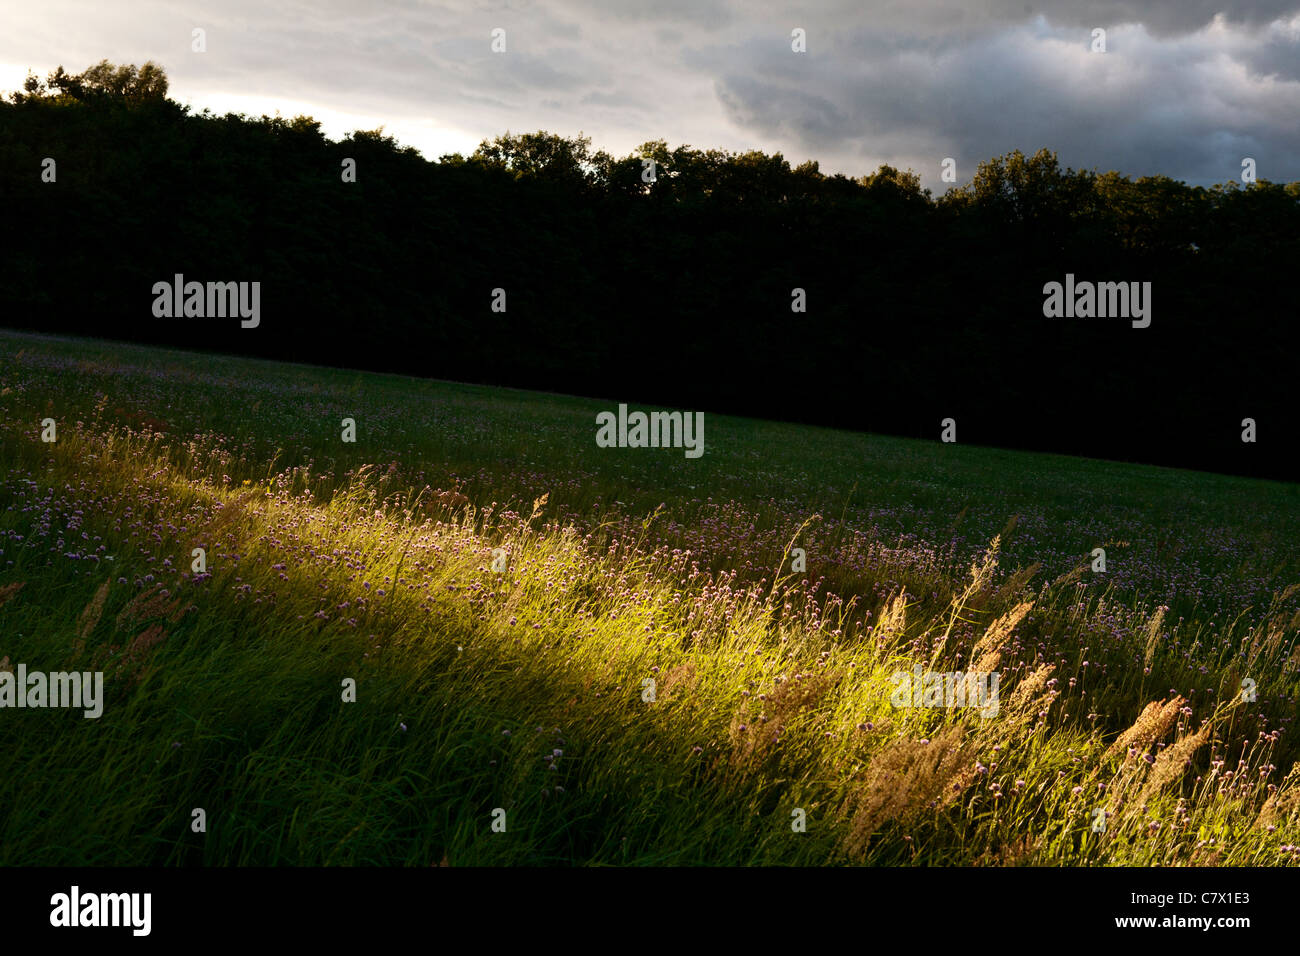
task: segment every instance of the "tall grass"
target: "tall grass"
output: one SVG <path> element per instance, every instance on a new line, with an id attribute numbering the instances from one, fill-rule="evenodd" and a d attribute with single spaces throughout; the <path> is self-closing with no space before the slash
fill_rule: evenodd
<path id="1" fill-rule="evenodd" d="M 1300 859 L 1300 775 L 1291 737 L 1299 665 L 1294 490 L 1288 486 L 718 419 L 703 464 L 595 449 L 593 402 L 102 345 L 0 335 L 0 461 L 0 668 L 104 670 L 108 697 L 97 721 L 76 711 L 0 710 L 0 864 L 1056 864 L 1077 865 L 1284 864 Z M 1001 674 L 998 715 L 963 708 L 893 706 L 891 676 L 916 668 Z M 1134 507 L 1174 486 L 1187 489 L 1181 518 L 1166 506 Z M 1089 550 L 1104 544 L 1115 572 L 1091 572 Z M 356 417 L 358 445 L 339 443 L 338 419 Z M 808 574 L 791 571 L 792 547 L 807 549 Z M 56 443 L 39 440 L 44 417 L 59 423 Z M 1232 514 L 1242 496 L 1257 501 L 1249 516 Z M 1256 701 L 1243 700 L 1242 679 L 1255 681 Z"/>

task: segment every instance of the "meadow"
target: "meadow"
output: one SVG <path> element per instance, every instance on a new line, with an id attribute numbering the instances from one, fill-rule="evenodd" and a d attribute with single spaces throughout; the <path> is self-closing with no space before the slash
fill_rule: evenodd
<path id="1" fill-rule="evenodd" d="M 638 396 L 591 399 L 0 331 L 0 669 L 104 671 L 106 698 L 98 719 L 74 710 L 0 709 L 0 865 L 1300 865 L 1300 772 L 1294 724 L 1300 676 L 1300 485 L 938 442 L 924 442 L 708 414 L 702 458 L 674 449 L 596 447 L 596 416 Z M 997 715 L 963 707 L 895 706 L 893 674 L 919 670 L 1000 674 Z"/>

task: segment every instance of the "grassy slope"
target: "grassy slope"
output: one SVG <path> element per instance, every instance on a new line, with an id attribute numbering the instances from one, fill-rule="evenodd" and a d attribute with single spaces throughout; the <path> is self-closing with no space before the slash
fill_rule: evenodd
<path id="1" fill-rule="evenodd" d="M 704 459 L 669 450 L 596 449 L 594 415 L 612 403 L 401 378 L 0 333 L 0 655 L 42 670 L 102 667 L 108 674 L 105 713 L 0 710 L 0 863 L 827 863 L 1281 863 L 1300 840 L 1294 742 L 1299 505 L 1296 486 L 1110 463 L 892 439 L 707 415 Z M 1002 674 L 999 716 L 945 708 L 893 708 L 889 675 L 912 667 L 961 668 Z M 431 491 L 457 486 L 472 509 L 430 508 Z M 790 574 L 790 543 L 807 550 L 808 574 Z M 209 574 L 195 579 L 192 548 L 206 548 Z M 1257 681 L 1259 701 L 1240 704 L 1241 678 Z M 1092 548 L 1107 548 L 1106 574 L 1088 569 Z M 356 419 L 357 443 L 340 442 L 341 418 Z M 58 422 L 57 443 L 38 440 L 44 417 Z M 190 832 L 192 808 L 207 811 L 207 833 Z M 343 679 L 357 680 L 357 703 L 340 701 Z M 493 809 L 506 810 L 506 833 L 491 832 Z M 1090 829 L 1098 808 L 1111 814 L 1104 833 Z M 791 831 L 794 809 L 806 811 L 807 832 Z M 509 555 L 505 573 L 491 571 L 497 547 Z"/>

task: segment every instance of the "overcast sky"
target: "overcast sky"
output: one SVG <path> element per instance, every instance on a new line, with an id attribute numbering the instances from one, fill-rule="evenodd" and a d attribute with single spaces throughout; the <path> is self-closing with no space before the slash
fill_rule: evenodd
<path id="1" fill-rule="evenodd" d="M 433 159 L 446 152 L 470 153 L 481 140 L 508 131 L 586 132 L 599 147 L 623 156 L 645 141 L 781 153 L 793 164 L 816 158 L 824 171 L 860 176 L 885 163 L 916 170 L 938 192 L 942 160 L 952 156 L 963 183 L 979 161 L 1013 149 L 1055 148 L 1063 165 L 1138 175 L 1163 174 L 1203 185 L 1239 178 L 1243 157 L 1255 158 L 1260 179 L 1300 181 L 1300 0 L 1046 0 L 819 0 L 811 3 L 740 0 L 495 0 L 480 3 L 410 0 L 5 0 L 0 9 L 0 90 L 18 89 L 29 69 L 43 77 L 60 64 L 74 72 L 105 58 L 116 63 L 154 61 L 166 68 L 175 100 L 219 112 L 312 114 L 332 138 L 377 126 Z M 492 29 L 505 29 L 506 52 L 491 52 Z M 806 53 L 791 51 L 793 29 L 806 31 Z M 193 29 L 206 31 L 206 52 L 191 51 Z M 1105 29 L 1106 53 L 1091 52 L 1096 28 Z"/>

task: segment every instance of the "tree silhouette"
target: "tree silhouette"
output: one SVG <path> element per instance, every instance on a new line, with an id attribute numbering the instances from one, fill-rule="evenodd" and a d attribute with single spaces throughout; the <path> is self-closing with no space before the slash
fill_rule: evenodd
<path id="1" fill-rule="evenodd" d="M 980 163 L 970 183 L 932 197 L 915 171 L 886 166 L 857 179 L 755 150 L 737 153 L 649 139 L 626 157 L 595 149 L 587 136 L 509 132 L 434 163 L 377 129 L 330 141 L 313 118 L 196 114 L 166 97 L 167 77 L 158 65 L 115 66 L 105 61 L 74 75 L 61 68 L 0 103 L 0 190 L 11 229 L 0 231 L 0 298 L 10 325 L 806 421 L 934 438 L 941 418 L 958 417 L 963 440 L 1269 474 L 1288 474 L 1289 443 L 1294 444 L 1289 364 L 1300 343 L 1285 277 L 1300 256 L 1300 183 L 1199 188 L 1164 177 L 1063 169 L 1052 151 L 1015 152 Z M 151 315 L 152 285 L 178 273 L 201 280 L 262 281 L 262 323 L 254 333 L 229 323 L 160 321 Z M 1043 285 L 1069 274 L 1096 281 L 1152 281 L 1156 309 L 1151 328 L 1133 331 L 1126 322 L 1050 320 L 1042 316 Z M 1248 415 L 1268 425 L 1269 445 L 1242 446 L 1238 424 Z M 495 288 L 508 292 L 507 313 L 488 310 Z M 57 182 L 41 178 L 45 159 L 58 159 Z M 795 288 L 803 289 L 806 312 L 791 311 Z M 348 158 L 357 164 L 354 183 L 339 175 Z"/>

